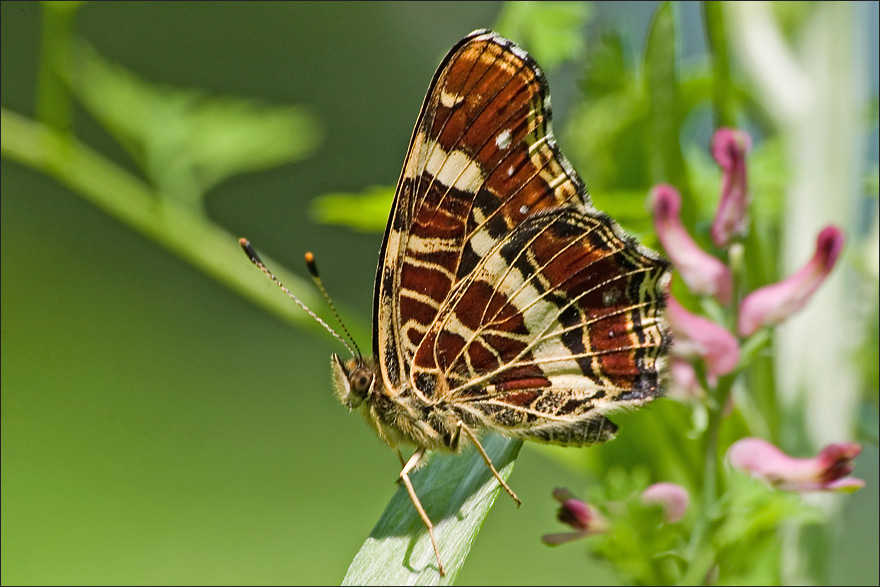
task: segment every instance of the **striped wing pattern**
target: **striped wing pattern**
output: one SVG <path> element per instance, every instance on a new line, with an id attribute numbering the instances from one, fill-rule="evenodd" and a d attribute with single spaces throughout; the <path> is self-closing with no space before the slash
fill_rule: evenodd
<path id="1" fill-rule="evenodd" d="M 385 237 L 375 289 L 374 342 L 385 387 L 393 393 L 415 395 L 426 405 L 450 407 L 469 425 L 494 427 L 509 435 L 562 444 L 586 444 L 610 439 L 616 427 L 602 415 L 620 407 L 643 404 L 659 394 L 669 338 L 663 315 L 669 271 L 667 262 L 629 237 L 611 218 L 593 208 L 585 187 L 552 138 L 548 85 L 539 67 L 521 48 L 494 33 L 476 30 L 452 49 L 434 76 L 412 138 Z"/>

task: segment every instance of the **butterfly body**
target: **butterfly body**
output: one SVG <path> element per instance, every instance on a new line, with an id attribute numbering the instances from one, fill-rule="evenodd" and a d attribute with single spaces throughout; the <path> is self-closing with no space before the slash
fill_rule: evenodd
<path id="1" fill-rule="evenodd" d="M 358 357 L 343 361 L 334 353 L 331 360 L 334 386 L 340 401 L 352 410 L 360 411 L 366 421 L 382 440 L 394 449 L 403 444 L 427 450 L 458 450 L 460 445 L 459 423 L 463 420 L 453 405 L 443 400 L 429 404 L 405 388 L 390 390 L 384 387 L 374 360 Z"/>

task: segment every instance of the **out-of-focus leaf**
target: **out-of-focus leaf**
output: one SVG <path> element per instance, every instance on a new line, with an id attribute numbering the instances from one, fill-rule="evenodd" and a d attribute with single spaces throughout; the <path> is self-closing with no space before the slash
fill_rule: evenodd
<path id="1" fill-rule="evenodd" d="M 71 104 L 70 91 L 63 74 L 69 67 L 69 56 L 68 52 L 74 28 L 74 17 L 83 3 L 79 1 L 64 2 L 60 1 L 45 1 L 41 3 L 43 17 L 40 37 L 41 45 L 36 97 L 37 119 L 44 124 L 60 132 L 71 132 L 70 123 Z"/>
<path id="2" fill-rule="evenodd" d="M 463 455 L 433 454 L 428 465 L 410 475 L 415 490 L 427 514 L 434 524 L 435 535 L 446 572 L 445 576 L 440 575 L 427 531 L 404 486 L 400 486 L 361 549 L 355 557 L 343 581 L 343 585 L 451 585 L 464 563 L 478 533 L 501 488 L 476 450 L 469 449 Z M 482 440 L 483 446 L 503 479 L 508 479 L 523 441 L 506 439 L 496 435 L 488 435 Z"/>
<path id="3" fill-rule="evenodd" d="M 640 190 L 616 190 L 594 195 L 594 201 L 597 207 L 610 215 L 625 228 L 628 232 L 642 241 L 647 237 L 653 237 L 652 217 L 648 205 L 648 192 Z"/>
<path id="4" fill-rule="evenodd" d="M 96 206 L 231 289 L 252 300 L 285 321 L 327 335 L 318 323 L 289 300 L 245 258 L 238 243 L 238 235 L 230 234 L 198 213 L 170 198 L 159 201 L 162 196 L 141 180 L 107 160 L 87 146 L 74 141 L 67 135 L 0 107 L 0 144 L 4 157 L 46 174 Z M 263 254 L 264 259 L 283 282 L 296 291 L 303 302 L 312 307 L 320 307 L 318 294 L 300 277 Z M 349 325 L 355 336 L 368 331 L 368 327 L 349 318 Z"/>
<path id="5" fill-rule="evenodd" d="M 496 31 L 524 45 L 544 69 L 550 70 L 563 62 L 576 59 L 583 53 L 585 46 L 583 28 L 590 18 L 592 12 L 587 2 L 523 1 L 521 2 L 506 2 L 496 24 Z"/>
<path id="6" fill-rule="evenodd" d="M 76 51 L 71 81 L 76 94 L 89 110 L 123 145 L 160 192 L 190 203 L 198 202 L 209 188 L 232 175 L 268 168 L 307 157 L 317 146 L 321 133 L 318 123 L 305 109 L 295 106 L 266 106 L 244 98 L 211 97 L 198 90 L 186 90 L 151 84 L 120 66 L 109 63 L 88 46 L 80 44 Z"/>
<path id="7" fill-rule="evenodd" d="M 349 193 L 332 193 L 321 196 L 312 201 L 309 210 L 310 217 L 318 223 L 342 225 L 357 230 L 367 232 L 381 232 L 385 230 L 395 190 L 390 186 L 371 186 L 361 194 Z"/>
<path id="8" fill-rule="evenodd" d="M 634 77 L 633 67 L 627 62 L 622 37 L 618 31 L 607 31 L 590 50 L 589 58 L 585 60 L 584 75 L 579 85 L 582 92 L 588 99 L 593 95 L 601 95 L 611 92 L 620 90 L 630 85 Z"/>
<path id="9" fill-rule="evenodd" d="M 730 65 L 729 54 L 721 2 L 716 1 L 702 3 L 709 51 L 712 59 L 713 104 L 715 112 L 715 127 L 727 126 L 731 127 L 736 125 L 736 117 L 735 104 L 731 90 Z"/>
<path id="10" fill-rule="evenodd" d="M 728 488 L 718 505 L 720 511 L 724 512 L 721 523 L 714 535 L 713 546 L 717 553 L 719 584 L 777 584 L 781 554 L 778 531 L 780 524 L 797 525 L 808 525 L 822 523 L 822 515 L 818 509 L 805 503 L 799 494 L 772 489 L 760 482 L 736 471 L 731 471 L 727 478 Z M 749 573 L 750 580 L 745 583 L 734 582 L 731 577 L 738 577 L 743 573 Z M 755 555 L 759 550 L 765 560 L 756 560 Z"/>
<path id="11" fill-rule="evenodd" d="M 584 102 L 571 118 L 565 132 L 567 150 L 587 186 L 594 191 L 598 189 L 637 189 L 649 186 L 649 174 L 644 163 L 646 147 L 644 143 L 645 129 L 647 125 L 647 105 L 643 95 L 636 85 L 632 85 L 623 90 L 595 97 Z"/>
<path id="12" fill-rule="evenodd" d="M 682 117 L 678 95 L 678 40 L 675 14 L 672 3 L 664 2 L 658 7 L 648 33 L 643 66 L 649 101 L 650 125 L 652 132 L 651 160 L 653 183 L 670 183 L 678 188 L 682 196 L 682 216 L 686 225 L 692 225 L 693 215 L 692 197 L 683 158 L 679 135 Z"/>

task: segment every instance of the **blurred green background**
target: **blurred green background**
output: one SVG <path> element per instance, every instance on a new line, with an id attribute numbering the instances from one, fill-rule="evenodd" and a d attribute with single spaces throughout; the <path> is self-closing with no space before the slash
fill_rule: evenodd
<path id="1" fill-rule="evenodd" d="M 397 459 L 360 420 L 340 408 L 329 387 L 329 354 L 340 349 L 331 338 L 291 328 L 40 173 L 4 159 L 2 165 L 2 584 L 75 584 L 160 583 L 337 584 L 396 487 Z M 83 5 L 75 29 L 103 56 L 153 82 L 306 107 L 323 128 L 319 149 L 305 161 L 228 179 L 211 190 L 205 202 L 208 217 L 234 234 L 251 238 L 260 251 L 299 271 L 304 250 L 315 251 L 328 289 L 353 322 L 367 325 L 380 235 L 315 224 L 305 211 L 315 196 L 395 183 L 422 98 L 440 57 L 465 33 L 495 23 L 500 3 L 101 3 Z M 542 533 L 559 530 L 550 493 L 555 486 L 582 487 L 584 480 L 526 444 L 510 482 L 525 503 L 519 511 L 503 497 L 491 513 L 458 580 L 460 584 L 604 584 L 615 579 L 607 569 L 586 559 L 582 546 L 549 549 L 538 541 Z M 2 2 L 1 104 L 13 111 L 33 118 L 40 40 L 40 7 L 36 3 Z M 877 450 L 869 446 L 856 473 L 868 481 L 868 489 L 850 498 L 832 574 L 841 583 L 877 578 Z M 117 143 L 79 108 L 73 113 L 78 138 L 126 168 L 137 169 Z M 595 19 L 614 19 L 641 39 L 653 6 L 598 6 Z M 564 121 L 575 92 L 576 71 L 550 72 L 556 120 Z"/>

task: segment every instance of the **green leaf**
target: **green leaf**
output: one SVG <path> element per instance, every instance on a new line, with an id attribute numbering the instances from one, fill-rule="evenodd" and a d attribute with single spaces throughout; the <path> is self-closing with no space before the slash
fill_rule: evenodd
<path id="1" fill-rule="evenodd" d="M 684 163 L 679 134 L 682 118 L 678 92 L 678 40 L 675 14 L 671 3 L 665 2 L 658 7 L 648 33 L 643 66 L 650 106 L 651 152 L 652 183 L 670 183 L 680 191 L 683 199 L 682 216 L 686 225 L 692 225 L 694 216 L 691 192 Z"/>
<path id="2" fill-rule="evenodd" d="M 405 488 L 400 486 L 364 544 L 355 557 L 343 581 L 342 585 L 451 585 L 465 561 L 476 537 L 501 488 L 477 451 L 471 447 L 461 455 L 433 454 L 427 466 L 410 475 L 415 490 L 427 514 L 434 524 L 434 530 L 446 572 L 445 577 L 439 574 L 433 549 L 426 529 Z M 486 435 L 482 441 L 483 446 L 502 477 L 507 481 L 522 444 L 521 440 L 511 440 L 495 435 Z"/>
<path id="3" fill-rule="evenodd" d="M 585 42 L 582 29 L 591 16 L 590 6 L 587 2 L 524 1 L 506 3 L 496 23 L 496 31 L 525 45 L 541 66 L 549 71 L 563 62 L 577 59 L 584 52 Z"/>
<path id="4" fill-rule="evenodd" d="M 120 66 L 109 63 L 87 45 L 83 44 L 76 48 L 71 80 L 75 93 L 92 114 L 127 150 L 159 191 L 188 204 L 199 202 L 208 189 L 227 178 L 240 173 L 264 169 L 304 158 L 316 149 L 321 133 L 316 121 L 305 109 L 295 106 L 267 106 L 249 99 L 224 96 L 213 97 L 200 90 L 180 89 L 157 85 L 142 79 Z"/>
<path id="5" fill-rule="evenodd" d="M 703 3 L 704 19 L 708 43 L 712 59 L 713 79 L 713 105 L 715 112 L 715 127 L 727 126 L 731 127 L 736 125 L 736 112 L 731 89 L 730 62 L 723 19 L 723 11 L 721 3 L 716 0 Z"/>
<path id="6" fill-rule="evenodd" d="M 595 46 L 591 47 L 589 59 L 586 60 L 584 67 L 584 76 L 579 85 L 582 92 L 589 98 L 624 89 L 631 84 L 633 77 L 631 65 L 627 61 L 624 49 L 624 41 L 618 31 L 608 31 L 601 36 Z"/>
<path id="7" fill-rule="evenodd" d="M 361 193 L 331 193 L 320 196 L 311 202 L 309 209 L 309 216 L 317 223 L 340 225 L 366 232 L 381 232 L 385 230 L 395 190 L 393 186 L 372 186 L 367 188 Z"/>

